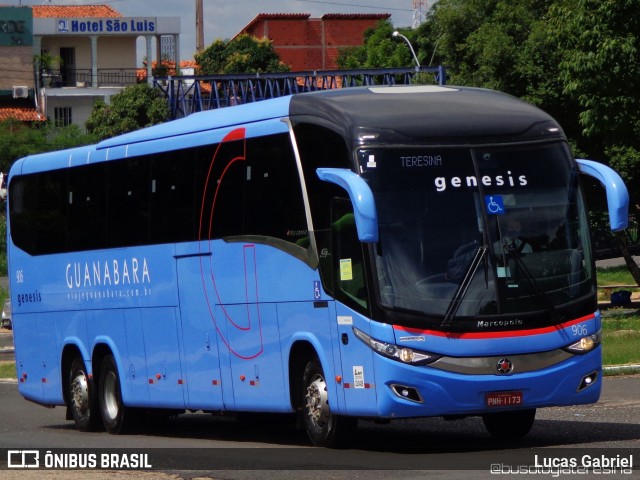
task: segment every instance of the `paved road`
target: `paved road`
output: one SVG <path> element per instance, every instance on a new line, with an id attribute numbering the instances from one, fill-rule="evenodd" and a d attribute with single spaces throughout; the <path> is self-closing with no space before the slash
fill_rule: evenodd
<path id="1" fill-rule="evenodd" d="M 0 425 L 0 478 L 8 480 L 141 480 L 216 479 L 245 480 L 259 478 L 268 480 L 295 479 L 351 480 L 362 478 L 369 480 L 414 480 L 427 478 L 460 479 L 496 479 L 489 471 L 492 462 L 507 466 L 530 465 L 535 454 L 557 456 L 590 453 L 614 456 L 632 451 L 635 459 L 633 476 L 619 471 L 607 478 L 638 478 L 640 461 L 640 376 L 605 378 L 602 400 L 592 406 L 543 409 L 539 412 L 532 433 L 521 442 L 509 444 L 495 442 L 488 437 L 479 419 L 473 418 L 452 422 L 436 419 L 405 420 L 386 425 L 362 422 L 350 450 L 338 451 L 309 448 L 305 437 L 288 424 L 262 418 L 241 422 L 231 418 L 197 414 L 184 415 L 166 422 L 146 424 L 145 429 L 123 436 L 77 432 L 65 417 L 63 408 L 48 409 L 29 403 L 20 397 L 15 384 L 0 384 L 0 405 L 3 415 Z M 45 452 L 49 449 L 68 449 L 72 452 L 92 452 L 96 449 L 122 449 L 126 452 L 150 452 L 154 463 L 163 465 L 153 472 L 77 471 L 38 471 L 5 470 L 7 449 L 35 449 Z M 12 346 L 11 331 L 0 329 L 0 349 Z M 605 478 L 603 475 L 580 475 L 579 478 Z"/>
<path id="2" fill-rule="evenodd" d="M 625 265 L 624 259 L 620 257 L 614 258 L 596 261 L 596 266 L 600 268 L 607 268 L 609 267 Z M 640 256 L 633 256 L 633 258 L 637 264 L 640 264 Z"/>
<path id="3" fill-rule="evenodd" d="M 122 436 L 109 435 L 103 432 L 83 433 L 75 431 L 71 422 L 65 420 L 63 408 L 47 409 L 27 402 L 20 397 L 14 384 L 0 384 L 3 419 L 0 429 L 0 455 L 6 455 L 6 449 L 70 449 L 74 452 L 91 452 L 101 448 L 118 449 L 136 453 L 151 451 L 153 463 L 166 473 L 174 474 L 179 478 L 218 478 L 241 480 L 252 478 L 275 479 L 291 478 L 296 479 L 318 478 L 344 480 L 357 478 L 405 480 L 431 478 L 463 479 L 476 478 L 496 478 L 489 473 L 490 464 L 498 462 L 510 466 L 532 463 L 534 454 L 563 455 L 603 452 L 613 457 L 633 449 L 636 464 L 640 465 L 640 376 L 605 378 L 603 396 L 599 403 L 591 406 L 542 409 L 530 435 L 519 443 L 500 443 L 489 438 L 478 418 L 449 422 L 439 419 L 403 420 L 385 426 L 363 421 L 350 449 L 339 451 L 308 447 L 305 437 L 290 425 L 279 421 L 268 422 L 259 417 L 250 422 L 201 414 L 184 415 L 159 424 L 152 422 L 139 432 Z M 47 478 L 40 469 L 35 476 L 21 476 L 19 480 Z M 160 472 L 155 477 L 137 476 L 131 478 L 159 478 Z M 0 477 L 5 478 L 7 471 L 0 471 Z"/>

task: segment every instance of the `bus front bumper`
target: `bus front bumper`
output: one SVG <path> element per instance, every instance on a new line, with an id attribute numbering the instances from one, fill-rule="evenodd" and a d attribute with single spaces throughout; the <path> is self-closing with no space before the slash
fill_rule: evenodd
<path id="1" fill-rule="evenodd" d="M 442 370 L 429 365 L 420 367 L 406 365 L 376 355 L 375 363 L 376 377 L 385 383 L 377 385 L 377 416 L 385 418 L 399 418 L 433 416 L 455 416 L 478 415 L 507 410 L 596 403 L 600 396 L 602 370 L 601 346 L 586 354 L 575 355 L 554 365 L 538 370 L 519 373 L 516 368 L 509 370 L 509 358 L 500 359 L 496 362 L 494 374 L 465 374 Z"/>

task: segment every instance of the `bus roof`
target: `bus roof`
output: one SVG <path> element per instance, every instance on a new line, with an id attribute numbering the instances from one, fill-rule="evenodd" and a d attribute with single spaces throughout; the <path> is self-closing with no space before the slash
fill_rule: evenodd
<path id="1" fill-rule="evenodd" d="M 343 133 L 354 139 L 363 134 L 379 133 L 381 141 L 419 140 L 428 143 L 487 143 L 497 141 L 513 141 L 536 138 L 564 137 L 562 130 L 552 117 L 536 107 L 507 94 L 485 89 L 462 87 L 425 86 L 405 86 L 350 88 L 294 96 L 291 101 L 290 113 L 291 117 L 322 117 L 337 127 L 344 126 Z"/>
<path id="2" fill-rule="evenodd" d="M 181 119 L 157 125 L 104 140 L 97 145 L 97 149 L 102 149 L 171 137 L 228 127 L 288 116 L 291 96 L 287 96 L 268 100 L 225 108 L 206 111 L 195 113 Z"/>
<path id="3" fill-rule="evenodd" d="M 289 117 L 295 122 L 311 121 L 341 131 L 346 137 L 357 141 L 359 135 L 368 134 L 370 143 L 385 142 L 405 143 L 418 141 L 428 144 L 476 144 L 549 138 L 565 138 L 561 128 L 549 115 L 536 107 L 509 95 L 491 90 L 463 87 L 424 86 L 390 86 L 356 87 L 292 95 L 238 106 L 195 113 L 185 118 L 150 127 L 108 139 L 94 145 L 67 150 L 34 155 L 17 161 L 12 168 L 12 173 L 27 173 L 69 166 L 120 157 L 108 155 L 109 149 L 155 141 L 272 119 Z"/>

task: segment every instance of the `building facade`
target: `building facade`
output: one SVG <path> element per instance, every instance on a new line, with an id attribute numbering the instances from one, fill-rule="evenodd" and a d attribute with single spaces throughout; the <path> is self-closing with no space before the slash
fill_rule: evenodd
<path id="1" fill-rule="evenodd" d="M 313 18 L 308 14 L 270 14 L 260 13 L 236 35 L 247 34 L 260 38 L 269 38 L 273 43 L 274 48 L 284 63 L 288 65 L 292 71 L 327 70 L 337 69 L 336 61 L 341 49 L 356 47 L 363 45 L 363 36 L 366 29 L 373 27 L 380 21 L 389 19 L 391 14 L 326 14 L 319 18 Z"/>
<path id="2" fill-rule="evenodd" d="M 20 45 L 5 45 L 0 37 L 0 59 L 10 62 L 16 74 L 13 78 L 0 78 L 0 94 L 10 92 L 12 101 L 17 101 L 15 87 L 26 87 L 26 97 L 23 90 L 18 90 L 31 105 L 35 119 L 49 119 L 61 125 L 76 124 L 83 127 L 95 103 L 99 99 L 109 102 L 110 97 L 126 87 L 139 81 L 138 48 L 138 38 L 144 38 L 145 58 L 153 59 L 154 47 L 157 62 L 164 51 L 162 44 L 168 40 L 172 47 L 172 61 L 179 62 L 180 17 L 126 17 L 108 5 L 73 6 L 35 5 L 31 7 L 0 7 L 0 19 L 15 17 L 17 11 L 23 11 L 25 33 Z M 146 68 L 146 78 L 152 78 L 152 62 L 148 61 Z M 8 107 L 0 100 L 0 120 L 3 117 L 2 107 Z"/>
<path id="3" fill-rule="evenodd" d="M 38 116 L 33 100 L 34 86 L 33 47 L 33 17 L 31 8 L 7 7 L 0 9 L 0 121 L 11 117 L 24 122 L 35 122 L 43 119 Z"/>

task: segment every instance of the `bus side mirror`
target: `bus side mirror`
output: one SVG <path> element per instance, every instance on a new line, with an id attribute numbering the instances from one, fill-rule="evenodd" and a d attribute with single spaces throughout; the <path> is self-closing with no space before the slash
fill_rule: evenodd
<path id="1" fill-rule="evenodd" d="M 319 168 L 315 171 L 321 180 L 335 184 L 346 190 L 353 205 L 356 227 L 360 241 L 368 243 L 374 243 L 378 241 L 378 225 L 377 212 L 372 191 L 366 182 L 359 176 L 355 173 L 347 169 L 329 168 Z"/>
<path id="2" fill-rule="evenodd" d="M 580 172 L 586 174 L 599 180 L 604 187 L 606 191 L 610 225 L 611 231 L 618 231 L 627 228 L 628 224 L 628 215 L 629 197 L 627 189 L 621 177 L 611 168 L 603 164 L 591 160 L 577 159 L 578 167 Z"/>

